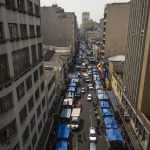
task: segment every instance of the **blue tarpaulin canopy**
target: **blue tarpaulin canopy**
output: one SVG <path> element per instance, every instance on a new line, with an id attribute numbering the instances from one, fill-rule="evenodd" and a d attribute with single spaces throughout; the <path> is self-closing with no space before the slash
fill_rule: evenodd
<path id="1" fill-rule="evenodd" d="M 109 108 L 109 106 L 108 102 L 104 101 L 100 101 L 99 103 L 100 103 L 101 108 Z"/>
<path id="2" fill-rule="evenodd" d="M 67 108 L 69 109 L 63 109 L 61 113 L 61 116 L 59 117 L 64 118 L 70 118 L 71 114 L 71 109 Z"/>
<path id="3" fill-rule="evenodd" d="M 69 136 L 70 130 L 67 124 L 65 123 L 63 124 L 61 124 L 59 125 L 57 137 L 60 138 L 68 138 Z"/>
<path id="4" fill-rule="evenodd" d="M 69 87 L 76 87 L 77 85 L 77 83 L 73 82 L 72 81 L 69 85 Z"/>
<path id="5" fill-rule="evenodd" d="M 67 150 L 67 142 L 65 141 L 61 141 L 59 142 L 58 142 L 56 146 L 56 150 Z"/>
<path id="6" fill-rule="evenodd" d="M 105 94 L 105 91 L 100 89 L 98 89 L 97 92 L 97 94 Z M 101 89 L 101 86 L 100 87 Z"/>
<path id="7" fill-rule="evenodd" d="M 69 92 L 67 93 L 66 94 L 66 98 L 73 98 L 74 100 L 74 93 L 73 92 Z"/>
<path id="8" fill-rule="evenodd" d="M 75 83 L 79 82 L 79 79 L 77 78 L 73 78 L 72 77 L 71 82 L 75 82 Z"/>
<path id="9" fill-rule="evenodd" d="M 108 141 L 121 141 L 119 142 L 123 141 L 122 137 L 118 129 L 106 129 L 106 135 L 108 139 Z"/>
<path id="10" fill-rule="evenodd" d="M 105 127 L 108 129 L 112 128 L 113 129 L 117 129 L 117 125 L 115 120 L 114 117 L 105 117 L 104 120 Z"/>
<path id="11" fill-rule="evenodd" d="M 71 78 L 73 78 L 77 79 L 78 77 L 78 75 L 77 74 L 73 74 L 72 73 Z"/>
<path id="12" fill-rule="evenodd" d="M 101 81 L 99 80 L 95 80 L 95 84 L 101 84 Z"/>
<path id="13" fill-rule="evenodd" d="M 101 100 L 108 100 L 109 99 L 107 95 L 105 93 L 101 94 L 98 93 L 98 99 Z"/>
<path id="14" fill-rule="evenodd" d="M 74 87 L 68 87 L 68 92 L 75 92 L 76 88 Z"/>
<path id="15" fill-rule="evenodd" d="M 102 109 L 102 116 L 107 117 L 108 116 L 112 116 L 112 115 L 111 111 L 107 108 L 103 108 L 105 109 Z"/>
<path id="16" fill-rule="evenodd" d="M 97 72 L 92 72 L 93 75 L 99 75 L 99 73 Z"/>
<path id="17" fill-rule="evenodd" d="M 96 71 L 94 72 L 98 71 L 97 72 L 99 71 L 95 68 L 93 68 L 92 70 L 93 72 Z"/>

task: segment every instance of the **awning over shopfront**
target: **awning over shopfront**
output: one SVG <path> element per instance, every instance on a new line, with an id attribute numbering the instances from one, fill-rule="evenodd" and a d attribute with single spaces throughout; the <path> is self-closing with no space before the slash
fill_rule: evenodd
<path id="1" fill-rule="evenodd" d="M 111 111 L 107 108 L 103 108 L 105 109 L 102 109 L 102 116 L 105 117 L 112 116 L 112 115 Z"/>
<path id="2" fill-rule="evenodd" d="M 71 109 L 67 108 L 69 109 L 63 109 L 61 113 L 61 116 L 59 117 L 64 118 L 70 118 L 71 114 Z"/>
<path id="3" fill-rule="evenodd" d="M 108 139 L 108 141 L 118 141 L 122 142 L 123 140 L 121 135 L 118 129 L 106 129 L 106 136 Z"/>
<path id="4" fill-rule="evenodd" d="M 56 150 L 67 150 L 67 142 L 65 141 L 61 141 L 59 142 L 58 142 L 56 146 Z"/>
<path id="5" fill-rule="evenodd" d="M 98 89 L 97 92 L 97 94 L 105 94 L 105 91 L 101 89 Z M 99 85 L 95 85 L 100 87 L 102 86 Z"/>
<path id="6" fill-rule="evenodd" d="M 101 100 L 108 100 L 109 99 L 107 95 L 105 93 L 103 94 L 98 94 L 98 99 Z"/>
<path id="7" fill-rule="evenodd" d="M 69 85 L 69 87 L 76 87 L 77 85 L 77 83 L 73 82 L 72 81 Z"/>
<path id="8" fill-rule="evenodd" d="M 74 87 L 68 87 L 68 92 L 75 92 L 76 88 Z"/>
<path id="9" fill-rule="evenodd" d="M 63 124 L 61 124 L 59 125 L 57 137 L 60 138 L 68 138 L 70 133 L 70 130 L 67 124 L 65 123 Z"/>
<path id="10" fill-rule="evenodd" d="M 109 108 L 109 106 L 108 102 L 104 101 L 100 101 L 99 103 L 100 103 L 101 108 Z"/>
<path id="11" fill-rule="evenodd" d="M 78 83 L 79 81 L 80 80 L 76 78 L 72 78 L 71 81 L 72 82 Z"/>
<path id="12" fill-rule="evenodd" d="M 74 100 L 74 93 L 73 92 L 69 92 L 67 93 L 66 94 L 66 98 L 73 98 Z"/>
<path id="13" fill-rule="evenodd" d="M 64 105 L 71 105 L 71 107 L 73 103 L 73 99 L 69 98 L 68 99 L 64 99 L 63 104 Z"/>
<path id="14" fill-rule="evenodd" d="M 117 129 L 117 125 L 115 120 L 114 117 L 105 117 L 104 120 L 104 122 L 106 129 Z"/>

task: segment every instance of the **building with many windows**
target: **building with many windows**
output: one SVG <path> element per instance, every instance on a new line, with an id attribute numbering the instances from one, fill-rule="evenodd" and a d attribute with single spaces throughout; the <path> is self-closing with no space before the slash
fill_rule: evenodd
<path id="1" fill-rule="evenodd" d="M 149 72 L 150 66 L 150 1 L 148 0 L 131 0 L 130 3 L 130 12 L 127 39 L 126 56 L 124 74 L 124 91 L 122 101 L 122 106 L 124 110 L 130 117 L 130 122 L 144 150 L 149 150 L 150 148 L 150 99 L 149 101 L 150 95 L 150 70 Z"/>
<path id="2" fill-rule="evenodd" d="M 82 25 L 86 24 L 84 23 L 90 20 L 90 13 L 88 12 L 82 12 Z"/>
<path id="3" fill-rule="evenodd" d="M 103 44 L 105 52 L 105 56 L 108 57 L 119 55 L 123 55 L 125 54 L 127 39 L 128 24 L 129 12 L 129 2 L 127 3 L 117 3 L 107 4 L 105 8 L 104 15 L 104 19 L 103 36 Z"/>
<path id="4" fill-rule="evenodd" d="M 34 150 L 40 137 L 47 118 L 47 112 L 44 85 L 43 63 L 42 52 L 42 45 L 40 23 L 40 0 L 0 0 L 0 144 L 0 150 L 5 150 L 9 149 L 14 150 Z"/>

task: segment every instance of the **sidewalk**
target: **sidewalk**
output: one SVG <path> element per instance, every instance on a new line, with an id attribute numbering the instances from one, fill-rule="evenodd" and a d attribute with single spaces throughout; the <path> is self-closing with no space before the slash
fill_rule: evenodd
<path id="1" fill-rule="evenodd" d="M 124 132 L 125 130 L 128 136 L 129 136 L 129 140 L 130 140 L 132 145 L 135 150 L 141 150 L 143 149 L 133 129 L 130 123 L 129 123 L 125 121 L 123 116 L 121 112 L 120 111 L 119 106 L 121 107 L 118 102 L 116 97 L 113 91 L 113 90 L 109 91 L 106 91 L 110 99 L 110 101 L 112 105 L 115 112 L 117 111 L 122 122 L 124 128 Z"/>

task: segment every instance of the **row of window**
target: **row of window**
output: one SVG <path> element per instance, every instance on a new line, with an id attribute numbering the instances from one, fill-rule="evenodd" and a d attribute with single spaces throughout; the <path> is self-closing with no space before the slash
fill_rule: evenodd
<path id="1" fill-rule="evenodd" d="M 11 137 L 15 135 L 16 135 L 17 131 L 17 128 L 16 119 L 15 119 L 6 126 L 4 128 L 0 129 L 0 142 L 1 144 L 5 143 L 7 144 L 11 142 Z M 28 124 L 24 131 L 22 135 L 22 142 L 24 146 L 29 138 L 30 133 L 29 130 L 29 126 Z M 42 127 L 45 121 L 46 119 L 46 111 L 44 111 L 43 116 L 43 124 L 42 123 L 42 118 L 39 122 L 38 127 L 38 132 L 40 135 Z M 34 114 L 30 121 L 30 125 L 31 131 L 31 133 L 36 123 L 35 116 L 35 114 Z M 37 141 L 37 133 L 36 130 L 32 138 L 32 145 L 33 149 Z M 19 142 L 14 146 L 13 150 L 20 150 Z M 30 149 L 31 145 L 29 145 L 30 150 L 31 148 Z"/>
<path id="2" fill-rule="evenodd" d="M 55 81 L 55 77 L 54 75 L 48 84 L 48 90 L 49 90 Z"/>
<path id="3" fill-rule="evenodd" d="M 22 24 L 18 25 L 17 23 L 8 23 L 8 29 L 10 37 L 10 41 L 18 40 L 21 39 L 23 40 L 28 38 L 30 34 L 30 38 L 40 37 L 41 36 L 41 32 L 40 25 L 35 25 L 37 26 L 31 25 L 29 25 L 29 34 L 28 32 L 28 28 L 26 24 Z M 3 24 L 4 23 L 0 22 L 0 43 L 3 43 L 5 40 L 5 35 L 4 31 Z M 19 33 L 19 28 L 17 27 L 20 27 L 20 36 Z M 35 34 L 35 30 L 36 28 L 36 32 Z"/>
<path id="4" fill-rule="evenodd" d="M 49 98 L 49 105 L 52 99 L 55 94 L 55 88 L 54 88 Z"/>
<path id="5" fill-rule="evenodd" d="M 12 56 L 14 69 L 14 73 L 15 75 L 19 74 L 30 66 L 30 60 L 29 51 L 29 47 L 25 47 L 27 48 L 23 48 L 23 49 L 12 52 Z M 8 61 L 7 54 L 2 54 L 4 55 L 0 55 L 0 84 L 5 82 L 5 81 L 9 80 L 9 72 Z M 43 56 L 42 58 L 42 44 L 40 43 L 39 42 L 37 46 L 37 50 L 36 49 L 36 45 L 32 45 L 31 47 L 32 59 L 32 64 L 36 62 L 38 61 L 36 60 L 42 60 Z M 38 54 L 38 59 L 37 58 L 37 52 Z M 41 69 L 40 72 L 42 71 Z M 38 53 L 37 51 L 38 50 Z"/>
<path id="6" fill-rule="evenodd" d="M 6 7 L 9 9 L 17 10 L 17 8 L 19 12 L 21 12 L 26 13 L 26 12 L 31 15 L 34 15 L 38 17 L 40 16 L 40 9 L 39 5 L 35 4 L 34 4 L 29 0 L 27 0 L 27 3 L 26 0 L 5 0 Z"/>
<path id="7" fill-rule="evenodd" d="M 0 99 L 0 113 L 2 113 L 6 112 L 14 106 L 13 97 L 12 93 L 9 93 L 9 94 L 1 98 Z M 16 89 L 18 100 L 19 102 L 21 99 L 25 94 L 25 86 L 23 81 Z M 32 76 L 30 76 L 25 80 L 26 86 L 26 91 L 29 91 L 32 87 Z M 39 79 L 37 77 L 38 75 L 38 70 L 36 70 L 33 74 L 34 78 L 34 82 L 35 82 Z M 35 93 L 35 97 L 37 101 L 40 96 L 40 93 L 39 88 L 38 88 Z M 29 108 L 29 113 L 34 105 L 34 102 L 32 102 L 33 96 L 30 101 Z M 40 66 L 39 70 L 40 76 L 43 74 L 43 66 L 44 65 Z M 41 92 L 45 91 L 44 90 L 44 81 L 43 81 L 40 86 Z"/>

